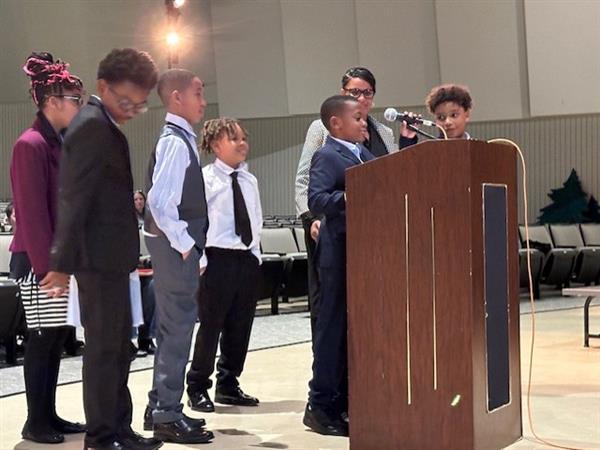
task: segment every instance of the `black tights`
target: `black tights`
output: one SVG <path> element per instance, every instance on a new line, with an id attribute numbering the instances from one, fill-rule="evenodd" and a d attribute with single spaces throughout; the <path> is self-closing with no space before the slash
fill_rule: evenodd
<path id="1" fill-rule="evenodd" d="M 28 413 L 26 426 L 33 432 L 43 431 L 51 428 L 57 417 L 55 405 L 55 397 L 60 364 L 60 360 L 64 343 L 69 333 L 70 327 L 64 327 L 30 329 L 25 351 L 24 366 L 24 374 Z"/>

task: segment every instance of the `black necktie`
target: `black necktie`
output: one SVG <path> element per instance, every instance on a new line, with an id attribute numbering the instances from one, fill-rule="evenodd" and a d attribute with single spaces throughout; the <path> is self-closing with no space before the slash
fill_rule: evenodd
<path id="1" fill-rule="evenodd" d="M 240 236 L 243 243 L 248 246 L 252 243 L 252 234 L 250 221 L 244 198 L 239 184 L 237 179 L 239 173 L 235 171 L 231 173 L 234 205 L 234 211 L 235 231 L 236 235 Z"/>

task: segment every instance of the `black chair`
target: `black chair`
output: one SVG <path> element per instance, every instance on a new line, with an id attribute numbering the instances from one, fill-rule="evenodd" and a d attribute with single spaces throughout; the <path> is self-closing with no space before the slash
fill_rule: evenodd
<path id="1" fill-rule="evenodd" d="M 575 250 L 576 254 L 572 272 L 572 281 L 578 283 L 582 283 L 587 286 L 598 279 L 600 272 L 600 248 L 592 247 L 586 247 L 578 224 L 571 224 L 561 225 L 553 224 L 549 226 L 553 242 L 556 248 L 570 248 Z"/>
<path id="2" fill-rule="evenodd" d="M 9 233 L 0 233 L 0 274 L 4 275 L 8 275 L 10 271 L 9 266 L 11 255 L 9 248 L 10 244 L 12 241 L 13 235 Z"/>
<path id="3" fill-rule="evenodd" d="M 587 224 L 581 224 L 580 229 L 585 246 L 592 247 L 600 247 L 600 223 L 589 223 Z"/>
<path id="4" fill-rule="evenodd" d="M 533 285 L 534 299 L 540 299 L 540 283 L 544 258 L 544 254 L 539 250 L 522 248 L 521 242 L 519 242 L 519 259 L 520 281 L 520 287 L 529 289 L 529 278 L 527 258 L 529 252 L 531 263 L 531 273 Z"/>
<path id="5" fill-rule="evenodd" d="M 266 255 L 261 256 L 262 263 L 260 267 L 260 275 L 258 291 L 259 292 L 258 299 L 271 299 L 271 314 L 279 314 L 279 307 L 278 303 L 285 272 L 285 261 L 278 256 Z"/>
<path id="6" fill-rule="evenodd" d="M 567 248 L 555 248 L 549 232 L 545 226 L 537 225 L 529 226 L 529 235 L 530 247 L 538 249 L 544 253 L 544 259 L 541 278 L 541 283 L 548 285 L 553 285 L 559 288 L 570 286 L 569 285 L 576 254 L 576 250 Z M 522 243 L 524 244 L 526 239 L 525 228 L 522 224 L 519 228 L 519 232 Z"/>
<path id="7" fill-rule="evenodd" d="M 300 252 L 291 228 L 274 228 L 272 229 L 263 229 L 261 236 L 261 244 L 263 260 L 277 261 L 281 261 L 284 267 L 283 277 L 277 297 L 281 296 L 286 303 L 290 298 L 295 297 L 307 296 L 308 292 L 307 273 L 308 269 L 306 252 Z M 273 314 L 276 314 L 278 310 L 277 302 L 273 300 L 272 305 Z"/>
<path id="8" fill-rule="evenodd" d="M 20 293 L 18 285 L 12 280 L 0 280 L 0 340 L 4 345 L 6 349 L 6 364 L 16 364 L 16 335 L 19 330 L 24 327 L 24 322 L 25 318 L 24 311 L 20 297 Z"/>

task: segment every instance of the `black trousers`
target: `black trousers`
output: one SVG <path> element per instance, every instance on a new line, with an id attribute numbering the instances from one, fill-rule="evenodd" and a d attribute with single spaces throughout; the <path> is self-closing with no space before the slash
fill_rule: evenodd
<path id="1" fill-rule="evenodd" d="M 316 321 L 319 309 L 320 287 L 317 263 L 315 259 L 316 243 L 312 238 L 310 232 L 311 227 L 315 219 L 312 217 L 302 216 L 302 222 L 304 230 L 304 236 L 307 253 L 308 279 L 308 298 L 310 310 L 311 326 L 311 333 L 313 344 L 314 346 L 314 341 Z"/>
<path id="2" fill-rule="evenodd" d="M 200 325 L 196 338 L 192 364 L 187 376 L 187 391 L 189 395 L 209 389 L 212 385 L 210 378 L 214 370 L 214 362 L 220 335 L 220 348 L 221 352 L 217 365 L 217 391 L 228 392 L 238 387 L 238 378 L 242 373 L 246 357 L 257 300 L 257 292 L 259 272 L 259 262 L 250 251 L 243 251 L 214 248 L 206 248 L 208 263 L 207 270 L 201 278 L 198 301 Z"/>
<path id="3" fill-rule="evenodd" d="M 57 417 L 55 406 L 56 389 L 63 346 L 71 327 L 64 326 L 48 328 L 30 329 L 25 349 L 24 368 L 24 377 L 28 412 L 26 426 L 32 432 L 42 432 L 51 428 L 54 421 Z"/>
<path id="4" fill-rule="evenodd" d="M 320 276 L 322 292 L 321 302 L 314 339 L 313 352 L 313 377 L 309 384 L 309 402 L 312 407 L 323 410 L 337 417 L 348 409 L 348 395 L 347 330 L 346 293 L 346 271 L 345 258 L 332 266 L 320 268 Z"/>
<path id="5" fill-rule="evenodd" d="M 141 287 L 142 305 L 144 324 L 138 327 L 138 348 L 147 350 L 152 342 L 151 340 L 154 336 L 154 332 L 155 300 L 153 281 L 151 277 L 140 277 Z"/>
<path id="6" fill-rule="evenodd" d="M 86 444 L 92 447 L 106 445 L 118 437 L 120 433 L 126 433 L 131 429 L 132 405 L 130 393 L 127 386 L 130 366 L 130 339 L 132 322 L 129 287 L 129 274 L 118 272 L 80 272 L 75 274 L 78 285 L 82 325 L 84 326 L 86 343 L 83 356 L 83 398 L 87 427 L 85 439 Z"/>

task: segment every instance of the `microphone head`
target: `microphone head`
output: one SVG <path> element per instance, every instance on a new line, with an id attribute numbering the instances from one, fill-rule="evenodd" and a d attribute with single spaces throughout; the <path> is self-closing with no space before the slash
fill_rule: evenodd
<path id="1" fill-rule="evenodd" d="M 398 112 L 393 108 L 387 108 L 384 112 L 384 117 L 386 121 L 393 122 L 397 119 L 398 115 Z"/>

